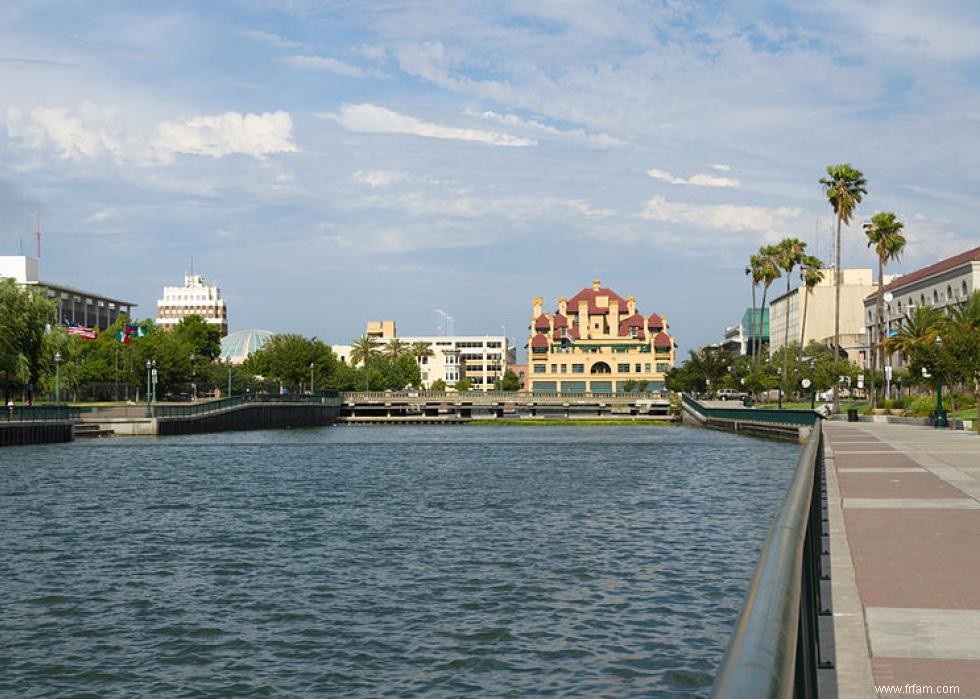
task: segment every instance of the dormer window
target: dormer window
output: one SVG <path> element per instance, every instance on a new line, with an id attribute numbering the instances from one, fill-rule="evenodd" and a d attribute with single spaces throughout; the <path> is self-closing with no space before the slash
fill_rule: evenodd
<path id="1" fill-rule="evenodd" d="M 630 329 L 630 337 L 635 339 L 638 335 L 638 331 L 636 326 L 631 326 Z"/>

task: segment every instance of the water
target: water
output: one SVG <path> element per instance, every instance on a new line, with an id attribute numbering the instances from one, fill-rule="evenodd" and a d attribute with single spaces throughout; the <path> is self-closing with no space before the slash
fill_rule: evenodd
<path id="1" fill-rule="evenodd" d="M 91 692 L 93 696 L 306 695 L 359 696 L 670 696 L 708 693 L 771 519 L 795 466 L 797 448 L 789 445 L 682 427 L 398 427 L 327 428 L 148 439 L 115 439 L 3 450 L 0 454 L 0 693 L 25 697 Z"/>

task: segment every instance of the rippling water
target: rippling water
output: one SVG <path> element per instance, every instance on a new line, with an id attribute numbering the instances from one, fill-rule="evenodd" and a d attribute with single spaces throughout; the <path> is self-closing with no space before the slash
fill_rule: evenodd
<path id="1" fill-rule="evenodd" d="M 794 446 L 681 427 L 398 427 L 331 428 L 148 439 L 116 439 L 0 450 L 0 692 L 23 696 L 89 693 L 102 696 L 289 695 L 379 696 L 703 695 L 709 690 L 768 526 L 796 462 Z"/>

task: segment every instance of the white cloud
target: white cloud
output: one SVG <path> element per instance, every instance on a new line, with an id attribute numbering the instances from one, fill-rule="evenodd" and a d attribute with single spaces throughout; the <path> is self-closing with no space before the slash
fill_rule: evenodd
<path id="1" fill-rule="evenodd" d="M 667 201 L 664 197 L 658 196 L 648 202 L 640 216 L 645 219 L 676 224 L 682 224 L 704 229 L 718 229 L 759 233 L 772 236 L 781 234 L 801 216 L 801 209 L 794 207 L 784 207 L 772 208 L 760 206 L 726 205 L 702 205 Z"/>
<path id="2" fill-rule="evenodd" d="M 84 221 L 86 223 L 99 223 L 120 218 L 120 213 L 118 209 L 110 207 L 105 207 L 87 217 Z"/>
<path id="3" fill-rule="evenodd" d="M 330 57 L 311 55 L 291 55 L 277 59 L 295 68 L 309 70 L 330 72 L 351 77 L 361 78 L 367 76 L 367 72 L 358 67 Z"/>
<path id="4" fill-rule="evenodd" d="M 710 167 L 717 171 L 727 172 L 731 170 L 731 166 L 724 164 L 711 164 Z"/>
<path id="5" fill-rule="evenodd" d="M 478 142 L 496 146 L 523 147 L 537 145 L 537 140 L 516 137 L 505 133 L 449 126 L 428 122 L 375 105 L 365 103 L 353 105 L 344 105 L 338 114 L 317 113 L 318 118 L 332 119 L 348 130 L 363 133 L 392 133 L 414 135 L 430 138 L 458 140 Z"/>
<path id="6" fill-rule="evenodd" d="M 694 175 L 686 179 L 677 177 L 666 171 L 657 169 L 651 169 L 647 171 L 648 176 L 677 185 L 687 185 L 713 187 L 739 187 L 741 183 L 738 179 L 721 177 L 700 173 Z"/>
<path id="7" fill-rule="evenodd" d="M 385 170 L 377 170 L 363 171 L 356 171 L 353 176 L 356 181 L 374 188 L 387 186 L 396 182 L 406 180 L 408 177 L 407 173 L 397 171 Z"/>
<path id="8" fill-rule="evenodd" d="M 84 160 L 108 156 L 118 162 L 170 163 L 177 154 L 197 155 L 218 158 L 233 154 L 242 154 L 260 158 L 270 154 L 298 151 L 292 140 L 292 120 L 288 113 L 281 111 L 259 114 L 230 113 L 196 116 L 185 120 L 161 122 L 151 134 L 134 129 L 128 130 L 119 123 L 115 110 L 84 105 L 79 109 L 36 107 L 27 114 L 18 109 L 8 109 L 6 123 L 9 136 L 36 150 L 53 149 L 61 159 Z"/>
<path id="9" fill-rule="evenodd" d="M 260 30 L 251 30 L 244 32 L 245 36 L 253 40 L 274 48 L 287 49 L 295 49 L 303 47 L 303 43 L 285 38 L 277 34 Z"/>
<path id="10" fill-rule="evenodd" d="M 547 136 L 584 143 L 588 145 L 600 147 L 611 147 L 623 145 L 624 141 L 603 133 L 596 133 L 588 132 L 584 129 L 572 129 L 562 130 L 533 119 L 524 119 L 512 114 L 501 114 L 491 111 L 485 111 L 479 114 L 480 118 L 494 121 L 500 124 Z"/>
<path id="11" fill-rule="evenodd" d="M 216 158 L 234 154 L 249 155 L 258 158 L 275 153 L 296 152 L 297 148 L 292 140 L 292 121 L 288 112 L 278 111 L 259 114 L 244 114 L 236 112 L 227 112 L 223 114 L 199 116 L 181 121 L 165 122 L 159 125 L 153 147 L 164 160 L 169 160 L 175 154 L 184 154 L 205 156 Z"/>

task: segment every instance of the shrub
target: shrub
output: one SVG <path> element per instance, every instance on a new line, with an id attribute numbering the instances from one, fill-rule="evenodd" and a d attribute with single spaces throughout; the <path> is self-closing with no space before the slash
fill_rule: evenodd
<path id="1" fill-rule="evenodd" d="M 921 395 L 910 398 L 906 406 L 910 413 L 915 416 L 922 417 L 928 416 L 934 409 L 935 405 L 934 399 L 928 395 Z"/>
<path id="2" fill-rule="evenodd" d="M 906 407 L 904 399 L 900 397 L 892 401 L 891 402 L 891 407 L 895 409 L 903 409 Z"/>
<path id="3" fill-rule="evenodd" d="M 885 399 L 882 403 L 880 407 L 884 409 L 889 410 L 895 407 L 893 401 L 890 399 Z"/>

